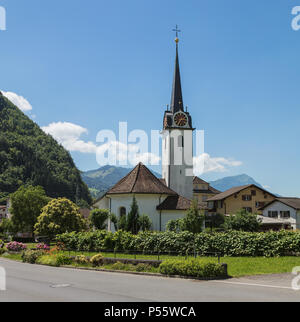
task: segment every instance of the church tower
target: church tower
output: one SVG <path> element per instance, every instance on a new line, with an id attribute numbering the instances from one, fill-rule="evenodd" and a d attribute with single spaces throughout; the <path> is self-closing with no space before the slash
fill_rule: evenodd
<path id="1" fill-rule="evenodd" d="M 171 100 L 171 105 L 164 114 L 162 138 L 162 175 L 166 182 L 167 186 L 182 196 L 191 199 L 193 198 L 193 134 L 192 119 L 189 113 L 184 108 L 181 83 L 178 48 L 179 41 L 178 36 L 179 29 L 176 26 L 176 40 L 176 51 L 175 68 Z"/>

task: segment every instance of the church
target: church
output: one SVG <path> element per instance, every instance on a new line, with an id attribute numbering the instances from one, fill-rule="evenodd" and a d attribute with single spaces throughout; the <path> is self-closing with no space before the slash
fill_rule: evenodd
<path id="1" fill-rule="evenodd" d="M 123 178 L 93 205 L 101 209 L 107 209 L 119 218 L 125 215 L 130 211 L 133 198 L 135 195 L 139 208 L 139 213 L 148 215 L 152 222 L 152 229 L 156 231 L 164 231 L 168 222 L 173 219 L 178 219 L 184 217 L 191 205 L 193 198 L 197 198 L 200 209 L 206 209 L 207 205 L 205 201 L 207 196 L 213 196 L 220 192 L 210 186 L 204 181 L 197 177 L 194 177 L 193 170 L 193 133 L 192 118 L 188 111 L 184 109 L 180 72 L 178 46 L 179 42 L 178 33 L 175 40 L 176 44 L 176 52 L 175 67 L 170 108 L 168 107 L 163 116 L 162 147 L 162 179 L 157 178 L 146 166 L 140 163 L 127 175 Z M 108 227 L 109 231 L 114 231 L 114 225 L 109 222 Z M 204 193 L 203 197 L 200 192 Z"/>

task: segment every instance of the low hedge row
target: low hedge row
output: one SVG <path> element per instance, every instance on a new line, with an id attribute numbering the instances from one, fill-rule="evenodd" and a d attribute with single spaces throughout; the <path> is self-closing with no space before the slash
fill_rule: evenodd
<path id="1" fill-rule="evenodd" d="M 122 231 L 114 233 L 103 231 L 86 232 L 74 233 L 76 232 L 62 234 L 57 236 L 56 241 L 65 245 L 66 250 L 87 251 L 95 251 L 99 252 L 105 250 L 110 251 L 114 250 L 121 251 L 137 251 L 147 253 L 155 252 L 166 253 L 172 252 L 184 255 L 187 253 L 192 253 L 196 251 L 200 255 L 207 255 L 211 253 L 219 253 L 223 256 L 267 256 L 265 257 L 291 255 L 300 253 L 300 232 L 287 231 L 260 233 L 253 233 L 234 231 L 210 234 L 206 233 L 195 234 L 188 232 L 174 233 L 176 232 L 142 232 L 137 235 Z"/>
<path id="2" fill-rule="evenodd" d="M 203 278 L 223 278 L 227 277 L 227 266 L 222 264 L 210 263 L 204 263 L 197 259 L 191 259 L 187 260 L 167 260 L 162 263 L 159 268 L 160 269 L 160 273 L 166 275 L 170 276 L 175 275 L 190 277 Z"/>

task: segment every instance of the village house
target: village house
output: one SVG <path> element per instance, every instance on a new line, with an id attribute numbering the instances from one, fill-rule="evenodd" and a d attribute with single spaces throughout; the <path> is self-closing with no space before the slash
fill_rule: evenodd
<path id="1" fill-rule="evenodd" d="M 261 208 L 260 209 L 262 212 L 263 219 L 265 222 L 268 217 L 271 226 L 271 221 L 277 222 L 281 223 L 282 228 L 286 228 L 291 227 L 293 230 L 300 229 L 300 198 L 290 198 L 286 197 L 286 198 L 281 197 L 275 199 Z"/>
<path id="2" fill-rule="evenodd" d="M 196 176 L 195 176 L 193 180 L 193 198 L 197 200 L 199 201 L 197 202 L 205 202 L 208 200 L 207 199 L 211 198 L 216 195 L 222 192 L 210 186 L 210 184 L 202 179 Z"/>
<path id="3" fill-rule="evenodd" d="M 232 188 L 224 192 L 218 194 L 211 198 L 207 199 L 209 212 L 212 213 L 227 215 L 233 214 L 242 209 L 246 210 L 247 212 L 252 213 L 262 214 L 261 207 L 269 203 L 274 200 L 276 196 L 262 188 L 257 186 L 253 184 L 248 185 L 240 186 Z"/>

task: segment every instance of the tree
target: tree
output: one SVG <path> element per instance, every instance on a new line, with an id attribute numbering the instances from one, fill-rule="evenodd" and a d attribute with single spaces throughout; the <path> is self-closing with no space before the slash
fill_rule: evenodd
<path id="1" fill-rule="evenodd" d="M 109 210 L 105 209 L 93 209 L 90 214 L 89 219 L 93 227 L 94 227 L 98 230 L 103 230 L 107 228 L 107 220 L 109 219 L 110 215 Z"/>
<path id="2" fill-rule="evenodd" d="M 177 232 L 184 231 L 188 231 L 194 233 L 198 233 L 202 231 L 203 224 L 205 219 L 205 215 L 199 211 L 198 203 L 197 200 L 193 200 L 189 209 L 186 216 L 184 218 L 180 218 L 175 220 L 171 220 L 167 223 L 166 228 L 169 231 Z"/>
<path id="3" fill-rule="evenodd" d="M 204 214 L 199 211 L 198 203 L 197 200 L 193 200 L 193 201 L 190 208 L 187 213 L 186 217 L 184 218 L 184 222 L 185 230 L 189 231 L 193 233 L 200 233 L 202 230 L 203 225 L 205 217 Z"/>
<path id="4" fill-rule="evenodd" d="M 225 218 L 224 228 L 227 230 L 234 230 L 250 232 L 258 232 L 260 229 L 261 225 L 261 221 L 258 219 L 257 214 L 248 213 L 246 210 L 242 209 L 235 214 L 231 215 L 230 216 Z"/>
<path id="5" fill-rule="evenodd" d="M 123 230 L 126 231 L 127 229 L 127 219 L 126 215 L 122 215 L 124 216 L 120 216 L 119 220 L 118 218 L 118 223 L 117 225 L 119 230 Z"/>
<path id="6" fill-rule="evenodd" d="M 205 217 L 206 227 L 210 227 L 211 231 L 212 230 L 215 228 L 222 228 L 224 224 L 225 220 L 225 216 L 222 214 L 218 214 L 218 213 L 216 214 L 211 214 L 205 215 Z"/>
<path id="7" fill-rule="evenodd" d="M 127 222 L 127 229 L 125 229 L 133 234 L 137 234 L 138 233 L 140 229 L 139 218 L 139 210 L 137 202 L 135 197 L 134 195 L 133 199 L 130 212 L 128 213 Z"/>
<path id="8" fill-rule="evenodd" d="M 20 232 L 27 232 L 34 233 L 34 225 L 36 224 L 37 220 L 41 213 L 42 208 L 49 202 L 50 198 L 47 197 L 43 188 L 39 186 L 35 187 L 31 186 L 21 186 L 16 192 L 11 195 L 11 201 L 12 205 L 11 209 L 13 226 Z"/>
<path id="9" fill-rule="evenodd" d="M 79 208 L 71 201 L 65 198 L 58 198 L 50 201 L 42 210 L 42 214 L 38 217 L 38 221 L 35 226 L 35 233 L 41 236 L 46 236 L 52 239 L 58 234 L 76 231 L 76 232 L 81 231 L 85 229 L 85 221 L 79 212 Z"/>
<path id="10" fill-rule="evenodd" d="M 173 219 L 169 221 L 168 222 L 166 226 L 166 230 L 169 231 L 176 232 L 180 232 L 185 230 L 185 223 L 184 218 L 181 218 L 177 219 Z"/>
<path id="11" fill-rule="evenodd" d="M 11 219 L 5 218 L 3 218 L 0 223 L 0 234 L 15 234 L 19 231 L 18 230 L 13 223 Z"/>
<path id="12" fill-rule="evenodd" d="M 110 219 L 111 221 L 114 225 L 115 231 L 119 230 L 118 229 L 118 221 L 117 216 L 113 213 L 110 214 Z"/>
<path id="13" fill-rule="evenodd" d="M 148 215 L 144 214 L 141 217 L 140 215 L 139 222 L 139 226 L 142 231 L 149 231 L 151 229 L 152 225 L 152 223 Z"/>

